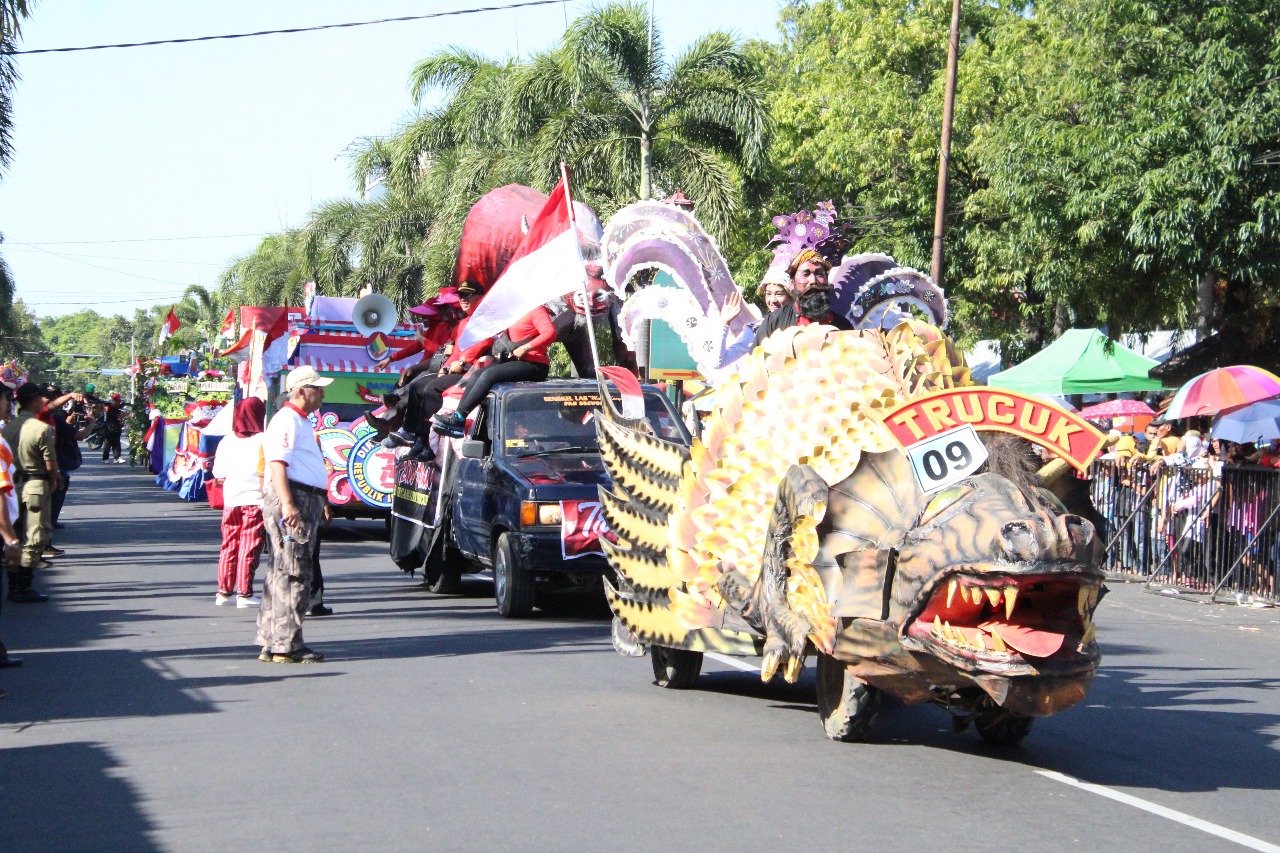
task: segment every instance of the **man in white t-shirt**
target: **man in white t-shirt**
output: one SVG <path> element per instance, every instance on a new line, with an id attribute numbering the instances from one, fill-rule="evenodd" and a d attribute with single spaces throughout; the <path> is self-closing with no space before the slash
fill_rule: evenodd
<path id="1" fill-rule="evenodd" d="M 264 485 L 263 513 L 266 531 L 272 542 L 272 560 L 263 584 L 257 627 L 257 642 L 261 647 L 260 660 L 277 663 L 319 663 L 325 658 L 302 643 L 302 623 L 310 604 L 310 589 L 313 571 L 313 541 L 328 513 L 327 474 L 321 449 L 309 417 L 320 409 L 324 399 L 324 387 L 332 382 L 308 366 L 291 370 L 284 383 L 288 401 L 271 419 L 263 436 L 263 454 L 268 470 Z"/>

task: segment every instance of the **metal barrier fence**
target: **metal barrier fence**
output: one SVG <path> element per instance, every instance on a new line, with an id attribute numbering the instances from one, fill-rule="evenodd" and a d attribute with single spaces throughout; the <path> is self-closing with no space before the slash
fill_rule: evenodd
<path id="1" fill-rule="evenodd" d="M 1098 532 L 1107 545 L 1105 565 L 1110 572 L 1146 581 L 1148 588 L 1172 588 L 1184 592 L 1208 595 L 1215 601 L 1277 603 L 1277 567 L 1280 563 L 1280 469 L 1245 466 L 1223 466 L 1219 469 L 1137 465 L 1130 468 L 1112 461 L 1100 461 L 1092 467 L 1090 489 L 1095 507 L 1107 521 L 1107 529 Z"/>

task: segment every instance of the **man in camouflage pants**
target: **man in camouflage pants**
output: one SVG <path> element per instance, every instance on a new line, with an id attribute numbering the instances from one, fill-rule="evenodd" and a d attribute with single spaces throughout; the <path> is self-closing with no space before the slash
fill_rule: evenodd
<path id="1" fill-rule="evenodd" d="M 308 609 L 313 570 L 313 544 L 320 524 L 328 520 L 327 475 L 320 447 L 308 416 L 321 408 L 325 387 L 333 380 L 321 377 L 312 367 L 299 367 L 289 373 L 284 384 L 289 401 L 273 416 L 264 434 L 263 453 L 268 469 L 263 505 L 264 525 L 272 545 L 272 559 L 263 584 L 257 627 L 257 642 L 261 647 L 259 660 L 276 663 L 320 663 L 325 658 L 307 647 L 302 640 L 302 623 Z"/>

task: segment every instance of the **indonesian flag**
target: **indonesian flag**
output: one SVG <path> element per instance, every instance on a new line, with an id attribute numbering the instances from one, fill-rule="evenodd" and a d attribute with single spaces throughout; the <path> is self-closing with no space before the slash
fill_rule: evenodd
<path id="1" fill-rule="evenodd" d="M 158 344 L 162 344 L 170 337 L 182 326 L 176 315 L 172 306 L 160 328 L 158 339 Z"/>
<path id="2" fill-rule="evenodd" d="M 563 176 L 529 229 L 506 269 L 471 317 L 458 344 L 464 349 L 505 330 L 535 307 L 585 286 L 585 272 L 580 251 L 577 228 L 571 213 L 571 198 L 566 176 Z"/>
<path id="3" fill-rule="evenodd" d="M 254 332 L 256 331 L 256 324 L 245 328 L 239 339 L 231 345 L 218 353 L 219 357 L 225 357 L 234 353 L 245 350 L 252 344 Z"/>
<path id="4" fill-rule="evenodd" d="M 231 340 L 234 334 L 235 318 L 235 314 L 234 309 L 229 309 L 226 316 L 222 322 L 220 328 L 218 335 L 218 340 Z"/>
<path id="5" fill-rule="evenodd" d="M 645 417 L 645 409 L 642 389 L 637 377 L 624 367 L 616 366 L 599 366 L 597 371 L 618 388 L 621 395 L 621 412 L 624 418 L 639 419 Z"/>

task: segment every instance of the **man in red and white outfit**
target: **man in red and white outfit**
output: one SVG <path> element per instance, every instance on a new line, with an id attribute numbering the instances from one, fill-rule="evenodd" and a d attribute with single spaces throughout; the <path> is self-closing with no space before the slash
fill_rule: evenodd
<path id="1" fill-rule="evenodd" d="M 268 474 L 264 487 L 263 512 L 266 530 L 272 545 L 272 561 L 264 581 L 257 624 L 257 642 L 261 647 L 260 660 L 277 663 L 320 663 L 325 658 L 302 643 L 302 623 L 310 605 L 315 554 L 313 544 L 320 525 L 328 520 L 327 473 L 319 443 L 308 416 L 320 409 L 324 399 L 324 387 L 333 381 L 320 376 L 313 367 L 306 366 L 293 369 L 284 382 L 289 401 L 273 416 L 264 434 L 263 452 Z"/>
<path id="2" fill-rule="evenodd" d="M 234 411 L 232 435 L 227 436 L 218 444 L 213 467 L 213 478 L 223 481 L 222 543 L 219 556 L 218 583 L 215 604 L 224 605 L 230 602 L 234 591 L 237 595 L 236 607 L 243 608 L 259 606 L 261 601 L 253 597 L 253 577 L 257 567 L 264 539 L 262 508 L 265 465 L 262 448 L 265 405 L 258 397 L 249 397 L 237 402 Z"/>

